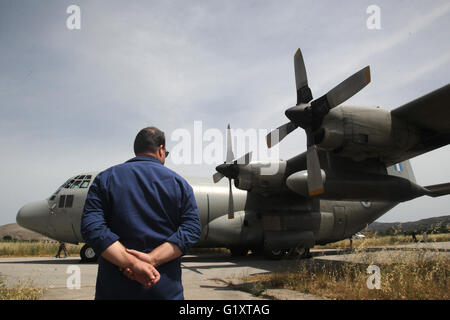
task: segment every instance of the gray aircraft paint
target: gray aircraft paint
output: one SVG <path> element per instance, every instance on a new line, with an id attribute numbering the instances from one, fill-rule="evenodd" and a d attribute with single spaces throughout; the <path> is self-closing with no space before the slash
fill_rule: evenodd
<path id="1" fill-rule="evenodd" d="M 193 188 L 200 215 L 202 230 L 201 238 L 197 245 L 199 247 L 255 246 L 262 244 L 264 223 L 271 224 L 273 229 L 281 229 L 281 220 L 274 215 L 269 215 L 260 219 L 255 218 L 251 209 L 246 213 L 247 192 L 233 187 L 233 195 L 235 210 L 235 219 L 227 219 L 228 201 L 228 186 L 225 180 L 217 184 L 213 184 L 206 179 L 194 178 L 187 178 Z M 18 222 L 25 227 L 57 240 L 75 244 L 84 242 L 80 233 L 80 227 L 81 217 L 88 188 L 80 189 L 81 188 L 70 189 L 62 188 L 53 200 L 47 200 L 24 206 L 19 213 Z M 345 239 L 359 231 L 395 206 L 398 203 L 380 202 L 360 202 L 320 200 L 320 211 L 313 213 L 320 217 L 315 236 L 315 243 L 325 243 Z M 405 177 L 415 181 L 409 161 L 401 162 L 402 171 L 396 171 L 393 166 L 388 169 L 389 174 Z M 27 223 L 21 215 L 28 210 L 37 210 L 41 212 L 39 220 L 33 220 L 32 224 Z M 66 197 L 73 194 L 73 204 L 71 208 L 59 208 L 59 203 L 62 196 Z M 255 228 L 253 240 L 246 238 L 244 223 L 246 219 L 252 220 L 251 228 Z M 92 175 L 91 184 L 97 172 L 89 172 L 81 175 Z M 297 202 L 309 201 L 298 196 Z M 307 212 L 294 213 L 299 218 Z M 339 216 L 337 208 L 342 208 L 343 212 Z M 50 213 L 52 206 L 54 213 Z M 260 225 L 254 227 L 255 223 Z M 35 221 L 40 221 L 39 225 Z"/>

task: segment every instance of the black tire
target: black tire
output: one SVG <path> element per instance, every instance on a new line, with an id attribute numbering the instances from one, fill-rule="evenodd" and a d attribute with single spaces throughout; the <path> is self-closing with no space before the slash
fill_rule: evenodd
<path id="1" fill-rule="evenodd" d="M 304 259 L 309 258 L 311 257 L 310 250 L 310 248 L 304 248 L 306 247 L 298 246 L 300 247 L 292 248 L 289 251 L 289 255 L 292 257 L 296 257 L 300 259 Z"/>
<path id="2" fill-rule="evenodd" d="M 97 253 L 96 253 L 92 247 L 87 244 L 85 244 L 80 251 L 81 262 L 86 263 L 94 262 L 97 261 L 98 257 Z"/>
<path id="3" fill-rule="evenodd" d="M 264 247 L 264 249 L 263 254 L 265 259 L 272 260 L 281 260 L 286 254 L 286 250 L 284 249 L 272 249 L 268 247 Z"/>
<path id="4" fill-rule="evenodd" d="M 247 256 L 249 250 L 247 249 L 249 248 L 236 247 L 234 247 L 229 249 L 231 252 L 231 256 L 234 257 L 240 257 Z"/>
<path id="5" fill-rule="evenodd" d="M 310 248 L 306 248 L 306 249 L 302 256 L 300 257 L 303 259 L 308 259 L 312 258 L 312 256 L 310 252 Z"/>

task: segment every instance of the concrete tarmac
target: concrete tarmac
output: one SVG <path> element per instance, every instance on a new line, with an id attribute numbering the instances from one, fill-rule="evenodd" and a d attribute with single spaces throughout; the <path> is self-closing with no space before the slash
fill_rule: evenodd
<path id="1" fill-rule="evenodd" d="M 300 264 L 305 263 L 312 266 L 323 265 L 331 267 L 344 263 L 370 264 L 374 263 L 382 265 L 405 259 L 406 256 L 412 259 L 433 258 L 442 256 L 450 260 L 450 242 L 435 244 L 413 244 L 409 245 L 368 248 L 366 252 L 356 254 L 348 249 L 343 249 L 312 250 L 313 259 L 301 260 L 294 258 L 289 258 L 277 261 L 271 260 L 266 260 L 259 256 L 251 255 L 245 257 L 233 258 L 226 254 L 190 255 L 182 257 L 183 282 L 186 300 L 257 300 L 263 299 L 245 291 L 240 286 L 232 285 L 242 283 L 242 278 L 256 274 L 278 272 L 293 270 Z M 71 258 L 59 259 L 47 257 L 28 257 L 24 258 L 0 258 L 0 275 L 8 286 L 24 283 L 30 286 L 46 288 L 42 300 L 90 300 L 94 298 L 95 292 L 95 285 L 98 267 L 96 263 L 82 264 L 78 258 Z M 317 299 L 321 298 L 285 290 L 272 290 L 272 297 L 276 299 Z M 80 288 L 71 288 L 75 285 L 74 277 L 78 272 L 80 276 Z M 424 254 L 418 253 L 416 249 L 423 250 Z"/>
<path id="2" fill-rule="evenodd" d="M 213 255 L 203 255 L 199 256 L 191 255 L 184 256 L 182 260 L 182 267 L 183 273 L 182 277 L 186 300 L 253 300 L 262 299 L 228 285 L 232 281 L 239 281 L 242 277 L 254 274 L 285 270 L 290 267 L 295 265 L 295 260 L 267 261 L 260 257 L 252 256 L 236 259 L 224 254 L 217 254 Z M 79 258 L 67 258 L 61 259 L 46 257 L 26 257 L 22 258 L 0 258 L 0 274 L 8 287 L 20 283 L 26 283 L 30 286 L 45 288 L 43 300 L 90 300 L 94 298 L 95 292 L 95 285 L 98 265 L 94 263 L 86 264 L 80 262 Z M 76 273 L 80 273 L 80 288 L 70 288 L 74 286 L 73 280 Z"/>

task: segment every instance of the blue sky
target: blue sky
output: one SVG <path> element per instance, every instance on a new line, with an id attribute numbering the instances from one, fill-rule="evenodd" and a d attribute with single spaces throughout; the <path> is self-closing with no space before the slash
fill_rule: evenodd
<path id="1" fill-rule="evenodd" d="M 0 37 L 2 44 L 0 59 L 0 93 L 2 116 L 0 120 L 1 170 L 3 181 L 0 188 L 1 206 L 0 225 L 14 222 L 18 209 L 27 202 L 46 198 L 69 177 L 83 172 L 101 170 L 132 157 L 132 143 L 137 131 L 147 125 L 156 125 L 166 132 L 168 149 L 174 146 L 170 133 L 179 128 L 193 129 L 193 121 L 202 121 L 204 128 L 224 128 L 228 122 L 235 128 L 274 128 L 286 122 L 283 110 L 295 104 L 293 56 L 298 46 L 302 49 L 311 88 L 316 98 L 362 67 L 371 65 L 372 83 L 347 102 L 392 109 L 448 83 L 450 71 L 450 1 L 205 1 L 15 1 L 0 0 Z M 450 200 L 449 196 L 437 199 L 421 198 L 401 204 L 382 217 L 379 221 L 408 221 L 449 214 Z M 422 185 L 448 182 L 450 174 L 450 151 L 448 146 L 411 160 L 417 180 Z M 305 135 L 297 130 L 280 144 L 280 156 L 285 160 L 305 150 Z M 175 165 L 169 161 L 166 165 L 186 176 L 212 176 L 214 165 Z M 67 30 L 67 6 L 75 4 L 81 8 L 81 30 Z M 366 25 L 368 6 L 374 4 L 380 7 L 381 30 L 369 30 Z"/>

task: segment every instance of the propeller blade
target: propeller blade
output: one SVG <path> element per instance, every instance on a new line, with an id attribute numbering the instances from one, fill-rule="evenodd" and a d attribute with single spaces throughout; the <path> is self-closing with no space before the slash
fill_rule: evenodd
<path id="1" fill-rule="evenodd" d="M 230 124 L 228 124 L 227 129 L 227 150 L 226 159 L 226 163 L 230 163 L 233 161 L 234 157 L 234 155 L 232 149 L 232 142 L 231 135 Z"/>
<path id="2" fill-rule="evenodd" d="M 319 159 L 317 151 L 317 145 L 312 145 L 307 147 L 307 164 L 308 180 L 307 180 L 309 195 L 312 196 L 319 195 L 324 193 L 324 189 L 321 171 Z"/>
<path id="3" fill-rule="evenodd" d="M 213 179 L 214 183 L 218 182 L 224 177 L 231 179 L 236 179 L 239 174 L 239 165 L 248 165 L 252 158 L 252 151 L 239 158 L 234 161 L 234 155 L 232 151 L 230 125 L 227 125 L 227 152 L 226 161 L 222 164 L 217 166 L 216 169 L 217 172 L 213 174 Z"/>
<path id="4" fill-rule="evenodd" d="M 213 175 L 213 179 L 214 183 L 218 183 L 224 176 L 222 173 L 218 172 L 217 172 Z"/>
<path id="5" fill-rule="evenodd" d="M 370 66 L 367 66 L 354 74 L 329 91 L 326 95 L 329 105 L 330 109 L 335 107 L 339 105 L 347 100 L 357 93 L 367 85 L 371 82 L 370 70 Z"/>
<path id="6" fill-rule="evenodd" d="M 275 145 L 279 143 L 282 140 L 290 133 L 298 127 L 294 124 L 295 123 L 289 122 L 285 124 L 270 132 L 266 137 L 266 141 L 268 148 L 270 148 Z"/>
<path id="7" fill-rule="evenodd" d="M 296 85 L 297 95 L 297 105 L 303 103 L 307 103 L 312 100 L 312 94 L 310 89 L 308 86 L 307 76 L 303 58 L 302 54 L 299 48 L 294 55 L 294 65 Z"/>
<path id="8" fill-rule="evenodd" d="M 251 162 L 252 156 L 252 151 L 249 152 L 243 156 L 239 158 L 232 163 L 236 164 L 247 165 Z"/>
<path id="9" fill-rule="evenodd" d="M 231 179 L 227 179 L 229 180 L 229 194 L 228 211 L 228 219 L 234 219 L 234 204 L 233 199 L 232 188 Z"/>

